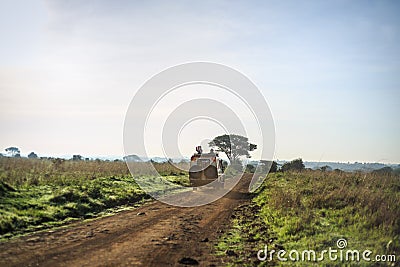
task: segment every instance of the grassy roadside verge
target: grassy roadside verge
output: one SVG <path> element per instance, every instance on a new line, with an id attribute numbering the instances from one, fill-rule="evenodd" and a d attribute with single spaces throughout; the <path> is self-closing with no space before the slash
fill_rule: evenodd
<path id="1" fill-rule="evenodd" d="M 79 218 L 90 218 L 95 216 L 104 210 L 122 205 L 132 204 L 143 200 L 147 197 L 145 193 L 140 190 L 131 177 L 106 177 L 104 178 L 97 178 L 80 185 L 56 186 L 58 185 L 42 185 L 18 188 L 14 188 L 3 182 L 0 185 L 1 195 L 0 202 L 1 206 L 0 213 L 0 233 L 2 238 L 8 238 L 21 233 L 28 232 L 63 224 Z"/>
<path id="2" fill-rule="evenodd" d="M 400 259 L 400 177 L 388 175 L 379 176 L 370 174 L 333 172 L 306 171 L 301 173 L 285 173 L 269 174 L 261 189 L 255 195 L 250 206 L 238 208 L 232 221 L 232 229 L 224 235 L 216 246 L 217 254 L 227 256 L 227 266 L 282 265 L 302 265 L 307 266 L 311 264 L 332 266 L 341 265 L 347 262 L 330 261 L 327 255 L 323 261 L 301 261 L 301 253 L 305 250 L 313 250 L 317 252 L 317 259 L 322 251 L 329 248 L 337 249 L 337 240 L 341 238 L 346 239 L 347 243 L 344 253 L 349 249 L 363 251 L 367 249 L 372 251 L 371 260 L 377 255 L 397 255 L 396 265 Z M 270 250 L 286 250 L 287 262 L 278 261 L 275 253 L 272 262 L 257 260 L 257 251 L 265 248 L 266 244 Z M 292 261 L 288 255 L 291 250 L 296 250 L 300 252 L 300 261 Z M 380 265 L 376 262 L 367 262 L 362 260 L 357 264 L 364 265 Z M 379 263 L 383 266 L 392 266 L 393 262 Z M 296 254 L 291 255 L 296 259 Z"/>
<path id="3" fill-rule="evenodd" d="M 142 202 L 150 197 L 138 187 L 134 179 L 130 174 L 124 162 L 84 161 L 39 160 L 23 159 L 0 158 L 0 239 L 6 239 L 25 233 L 62 225 L 75 220 L 97 217 L 113 209 L 123 206 L 131 206 Z M 168 181 L 184 185 L 188 183 L 187 175 L 167 163 L 157 165 L 160 171 Z M 145 179 L 160 179 L 145 175 L 146 163 L 137 163 L 137 175 Z"/>

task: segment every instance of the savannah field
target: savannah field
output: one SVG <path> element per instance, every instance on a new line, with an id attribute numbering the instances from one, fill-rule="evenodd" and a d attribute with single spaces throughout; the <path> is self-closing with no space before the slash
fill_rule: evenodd
<path id="1" fill-rule="evenodd" d="M 105 161 L 99 160 L 85 161 L 81 160 L 77 161 L 60 159 L 34 159 L 1 157 L 0 165 L 0 235 L 3 239 L 19 234 L 64 224 L 78 219 L 89 218 L 103 214 L 112 213 L 114 208 L 120 208 L 141 203 L 150 198 L 138 186 L 129 171 L 125 162 L 121 161 Z M 168 163 L 155 163 L 154 165 L 159 173 L 170 181 L 184 185 L 189 182 L 186 173 Z M 135 169 L 135 175 L 146 176 L 149 163 L 137 163 Z M 159 179 L 155 177 L 147 177 L 151 179 Z"/>
<path id="2" fill-rule="evenodd" d="M 146 214 L 149 218 L 139 217 L 150 228 L 159 224 L 167 217 L 171 220 L 167 227 L 164 222 L 162 242 L 156 246 L 165 246 L 165 251 L 176 251 L 168 259 L 160 255 L 166 261 L 177 258 L 175 264 L 209 264 L 229 266 L 280 265 L 309 265 L 309 262 L 283 262 L 276 259 L 261 261 L 257 258 L 257 252 L 267 246 L 271 249 L 322 251 L 328 247 L 335 247 L 337 239 L 346 238 L 348 249 L 371 250 L 374 255 L 400 255 L 400 175 L 393 173 L 374 173 L 310 170 L 277 172 L 269 174 L 260 188 L 255 193 L 236 193 L 228 195 L 216 204 L 212 214 L 212 204 L 197 208 L 173 208 L 175 213 L 168 215 L 172 208 L 154 201 L 139 188 L 124 162 L 120 161 L 43 159 L 10 158 L 2 157 L 0 163 L 0 228 L 3 250 L 13 253 L 13 245 L 23 246 L 33 240 L 46 240 L 47 236 L 58 233 L 57 239 L 62 240 L 63 235 L 77 235 L 74 229 L 79 229 L 81 221 L 94 220 L 100 223 L 104 220 L 112 220 L 111 232 L 120 230 L 121 217 L 130 214 Z M 174 183 L 188 185 L 188 174 L 166 162 L 154 164 L 160 174 Z M 180 246 L 186 247 L 185 242 L 198 242 L 203 247 L 199 256 L 183 257 L 178 251 L 185 251 L 185 256 L 193 252 L 189 249 L 176 249 Z M 159 177 L 146 176 L 147 163 L 136 163 L 133 175 L 154 179 Z M 399 263 L 393 261 L 384 263 L 360 261 L 361 266 L 374 265 L 393 266 Z M 49 243 L 34 243 L 43 250 L 43 259 L 47 259 L 45 248 Z M 317 264 L 329 265 L 343 265 L 325 260 Z M 87 241 L 88 235 L 82 237 L 82 246 Z M 155 218 L 150 220 L 153 210 Z M 247 188 L 243 185 L 238 192 Z M 135 229 L 129 231 L 141 229 L 139 224 Z M 81 262 L 70 264 L 79 266 Z M 248 172 L 245 177 L 252 178 Z M 178 227 L 176 222 L 182 220 Z"/>

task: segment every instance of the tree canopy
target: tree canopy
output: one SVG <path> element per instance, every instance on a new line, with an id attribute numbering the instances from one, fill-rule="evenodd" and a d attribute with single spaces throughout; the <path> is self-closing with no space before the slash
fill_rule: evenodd
<path id="1" fill-rule="evenodd" d="M 9 147 L 4 150 L 12 157 L 18 157 L 20 156 L 20 152 L 19 148 L 15 147 Z"/>
<path id="2" fill-rule="evenodd" d="M 80 155 L 73 155 L 73 156 L 72 160 L 75 161 L 79 161 L 83 159 L 84 158 Z"/>
<path id="3" fill-rule="evenodd" d="M 28 154 L 28 158 L 29 158 L 33 159 L 38 158 L 37 154 L 34 152 L 30 152 L 32 153 Z"/>
<path id="4" fill-rule="evenodd" d="M 238 162 L 240 156 L 246 156 L 247 158 L 251 158 L 249 152 L 257 149 L 257 145 L 248 142 L 248 138 L 240 135 L 232 134 L 228 135 L 227 134 L 215 137 L 209 144 L 211 147 L 215 147 L 219 151 L 225 153 L 228 158 L 232 162 Z"/>
<path id="5" fill-rule="evenodd" d="M 283 172 L 288 171 L 301 171 L 305 169 L 305 167 L 302 159 L 300 157 L 299 159 L 291 160 L 293 161 L 284 163 L 281 169 Z"/>

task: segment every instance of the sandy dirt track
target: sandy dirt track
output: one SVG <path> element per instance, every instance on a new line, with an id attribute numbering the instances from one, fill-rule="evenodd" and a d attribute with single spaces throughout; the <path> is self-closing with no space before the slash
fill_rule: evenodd
<path id="1" fill-rule="evenodd" d="M 224 197 L 213 203 L 201 207 L 185 208 L 171 206 L 155 201 L 145 204 L 137 209 L 120 212 L 115 215 L 94 220 L 75 223 L 65 228 L 46 231 L 26 236 L 9 241 L 0 243 L 0 266 L 185 266 L 181 263 L 183 258 L 190 258 L 196 260 L 199 266 L 224 266 L 225 257 L 215 257 L 213 248 L 218 238 L 229 226 L 230 218 L 235 208 L 248 203 L 249 199 L 247 191 L 251 176 L 246 174 L 234 189 Z M 198 196 L 204 193 L 199 190 Z"/>

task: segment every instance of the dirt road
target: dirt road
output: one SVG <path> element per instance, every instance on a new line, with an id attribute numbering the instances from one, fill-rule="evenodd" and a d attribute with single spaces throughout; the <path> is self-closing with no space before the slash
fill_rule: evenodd
<path id="1" fill-rule="evenodd" d="M 213 247 L 221 233 L 229 227 L 230 217 L 235 207 L 249 202 L 249 195 L 246 193 L 251 176 L 245 175 L 234 189 L 223 198 L 213 203 L 201 207 L 187 208 L 173 207 L 156 201 L 144 205 L 134 210 L 124 211 L 112 216 L 90 221 L 76 223 L 64 228 L 37 233 L 0 244 L 0 266 L 180 266 L 197 264 L 201 266 L 219 266 L 224 265 L 224 258 L 213 256 Z M 199 196 L 203 193 L 199 191 Z"/>

